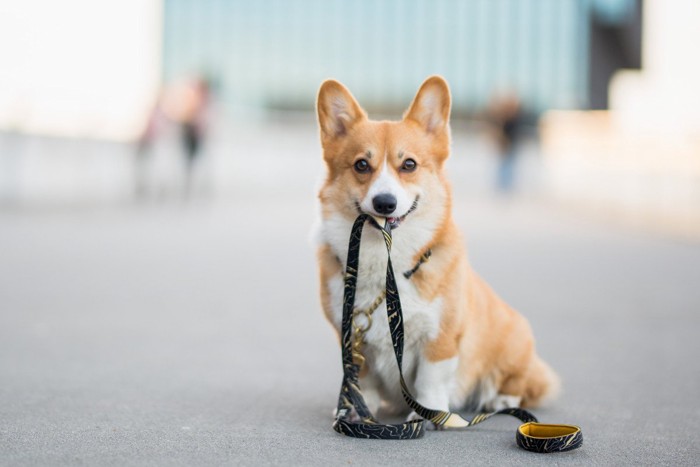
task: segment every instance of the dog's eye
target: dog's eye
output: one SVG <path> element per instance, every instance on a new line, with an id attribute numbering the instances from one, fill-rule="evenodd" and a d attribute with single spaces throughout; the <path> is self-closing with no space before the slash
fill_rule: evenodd
<path id="1" fill-rule="evenodd" d="M 409 158 L 404 161 L 401 167 L 401 171 L 406 172 L 410 172 L 414 171 L 417 167 L 417 162 L 416 164 L 415 160 Z"/>
<path id="2" fill-rule="evenodd" d="M 354 164 L 354 168 L 356 172 L 361 173 L 366 173 L 370 171 L 370 166 L 367 160 L 363 159 L 358 159 Z"/>

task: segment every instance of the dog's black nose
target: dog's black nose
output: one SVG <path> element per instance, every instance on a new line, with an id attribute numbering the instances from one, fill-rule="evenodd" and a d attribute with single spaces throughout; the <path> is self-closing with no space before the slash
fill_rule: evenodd
<path id="1" fill-rule="evenodd" d="M 397 200 L 395 196 L 391 194 L 387 193 L 383 193 L 375 196 L 372 201 L 375 211 L 380 214 L 387 215 L 393 213 L 396 208 Z"/>

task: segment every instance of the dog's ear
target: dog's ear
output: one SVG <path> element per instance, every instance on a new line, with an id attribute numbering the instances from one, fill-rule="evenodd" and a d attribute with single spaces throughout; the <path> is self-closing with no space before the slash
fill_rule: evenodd
<path id="1" fill-rule="evenodd" d="M 334 80 L 326 80 L 320 87 L 317 100 L 317 115 L 323 139 L 330 138 L 335 138 L 346 134 L 353 125 L 366 118 L 366 114 L 348 90 L 340 83 Z"/>
<path id="2" fill-rule="evenodd" d="M 451 101 L 449 88 L 445 80 L 439 76 L 432 76 L 424 81 L 416 95 L 411 105 L 404 115 L 404 120 L 409 120 L 418 123 L 422 129 L 429 133 L 438 135 L 445 133 L 448 129 Z"/>

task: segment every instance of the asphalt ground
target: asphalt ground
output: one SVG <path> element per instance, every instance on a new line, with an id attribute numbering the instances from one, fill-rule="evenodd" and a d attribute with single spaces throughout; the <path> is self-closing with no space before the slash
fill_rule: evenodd
<path id="1" fill-rule="evenodd" d="M 584 447 L 570 453 L 539 455 L 519 450 L 513 440 L 518 421 L 509 417 L 491 420 L 466 432 L 432 432 L 416 441 L 366 441 L 343 437 L 331 430 L 331 415 L 341 380 L 340 354 L 334 334 L 320 312 L 314 252 L 308 234 L 315 215 L 313 188 L 318 170 L 318 153 L 298 158 L 300 167 L 272 156 L 261 163 L 270 170 L 270 160 L 296 175 L 252 189 L 254 174 L 241 173 L 241 187 L 224 197 L 153 203 L 118 203 L 68 207 L 17 207 L 0 211 L 0 465 L 423 465 L 446 464 L 509 465 L 699 465 L 700 410 L 693 399 L 700 393 L 700 245 L 586 220 L 573 211 L 528 196 L 500 197 L 469 188 L 468 167 L 454 164 L 455 217 L 466 235 L 472 264 L 498 292 L 531 321 L 540 353 L 562 376 L 564 393 L 551 406 L 534 411 L 543 422 L 580 424 L 584 434 Z"/>

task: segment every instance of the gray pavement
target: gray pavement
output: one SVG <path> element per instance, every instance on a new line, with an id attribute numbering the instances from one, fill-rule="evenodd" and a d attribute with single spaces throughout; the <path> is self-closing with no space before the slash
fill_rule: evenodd
<path id="1" fill-rule="evenodd" d="M 472 263 L 501 295 L 531 320 L 541 353 L 563 377 L 564 393 L 553 405 L 535 412 L 543 421 L 581 424 L 585 447 L 575 452 L 545 456 L 520 451 L 514 443 L 515 419 L 496 419 L 466 432 L 428 433 L 423 440 L 402 442 L 353 440 L 331 431 L 331 414 L 341 379 L 339 346 L 320 311 L 313 249 L 308 239 L 314 215 L 313 185 L 318 173 L 318 151 L 301 158 L 303 171 L 287 162 L 281 165 L 296 177 L 282 177 L 277 184 L 266 178 L 258 191 L 248 185 L 221 198 L 157 204 L 118 203 L 72 208 L 13 208 L 0 213 L 0 465 L 411 465 L 458 464 L 699 465 L 700 409 L 693 398 L 700 392 L 700 275 L 700 244 L 676 241 L 586 221 L 560 207 L 552 207 L 531 198 L 498 199 L 464 186 L 465 166 L 454 166 L 456 217 L 467 237 Z"/>

